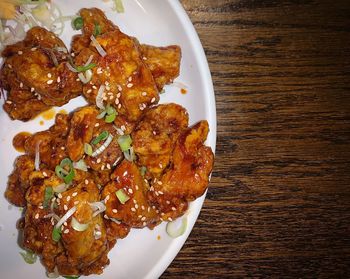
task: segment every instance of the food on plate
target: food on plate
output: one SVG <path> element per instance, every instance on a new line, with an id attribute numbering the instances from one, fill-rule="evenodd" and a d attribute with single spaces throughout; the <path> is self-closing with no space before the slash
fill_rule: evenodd
<path id="1" fill-rule="evenodd" d="M 13 45 L 9 45 L 3 50 L 2 55 L 5 60 L 0 72 L 0 88 L 8 92 L 6 101 L 3 107 L 12 119 L 16 119 L 26 121 L 31 119 L 37 115 L 53 106 L 59 106 L 63 105 L 80 94 L 82 89 L 82 84 L 77 78 L 77 74 L 69 70 L 66 66 L 68 59 L 67 50 L 64 44 L 55 34 L 40 27 L 34 27 L 28 31 L 24 40 Z"/>
<path id="2" fill-rule="evenodd" d="M 19 228 L 23 236 L 20 245 L 30 254 L 24 257 L 29 263 L 39 256 L 50 277 L 100 274 L 109 263 L 108 254 L 118 240 L 126 237 L 132 229 L 153 228 L 163 222 L 171 222 L 185 214 L 190 202 L 203 195 L 208 186 L 214 158 L 211 148 L 204 145 L 209 131 L 208 123 L 205 119 L 189 127 L 189 116 L 185 108 L 175 103 L 159 104 L 159 91 L 179 75 L 181 51 L 179 46 L 157 47 L 139 44 L 136 39 L 125 34 L 104 16 L 103 11 L 94 8 L 80 10 L 80 16 L 73 20 L 74 27 L 83 31 L 82 35 L 75 36 L 72 43 L 72 52 L 68 52 L 62 41 L 52 33 L 41 27 L 35 27 L 29 30 L 25 39 L 5 48 L 2 54 L 6 59 L 0 73 L 1 87 L 9 93 L 4 109 L 12 119 L 29 120 L 45 109 L 63 104 L 82 93 L 89 104 L 75 109 L 69 114 L 57 114 L 54 125 L 48 129 L 26 136 L 24 143 L 24 154 L 16 159 L 13 172 L 9 177 L 5 197 L 13 204 L 24 208 Z M 184 220 L 180 231 L 169 233 L 174 237 L 181 235 L 187 226 Z"/>

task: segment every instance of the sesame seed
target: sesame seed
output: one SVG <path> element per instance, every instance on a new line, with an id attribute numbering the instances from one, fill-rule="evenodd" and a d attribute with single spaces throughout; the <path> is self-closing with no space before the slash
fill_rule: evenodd
<path id="1" fill-rule="evenodd" d="M 19 86 L 21 87 L 19 88 L 23 88 L 23 83 L 21 81 Z"/>
<path id="2" fill-rule="evenodd" d="M 105 85 L 107 86 L 105 87 L 108 92 L 110 90 L 110 86 L 109 85 Z"/>
<path id="3" fill-rule="evenodd" d="M 65 234 L 69 233 L 69 229 L 65 229 L 64 231 L 64 235 Z"/>
<path id="4" fill-rule="evenodd" d="M 68 209 L 67 205 L 64 205 L 64 210 L 67 211 Z"/>
<path id="5" fill-rule="evenodd" d="M 68 226 L 67 222 L 64 222 L 63 224 L 64 226 Z"/>
<path id="6" fill-rule="evenodd" d="M 144 210 L 145 210 L 145 208 L 142 204 L 141 209 Z"/>
<path id="7" fill-rule="evenodd" d="M 176 211 L 176 208 L 175 207 L 171 207 L 172 210 L 175 211 Z"/>
<path id="8" fill-rule="evenodd" d="M 75 55 L 74 51 L 73 53 L 72 51 L 71 56 L 74 57 Z"/>
<path id="9" fill-rule="evenodd" d="M 96 90 L 98 88 L 94 85 L 91 87 Z"/>
<path id="10" fill-rule="evenodd" d="M 165 215 L 162 211 L 161 214 L 161 216 L 164 216 Z"/>
<path id="11" fill-rule="evenodd" d="M 49 80 L 48 79 L 47 84 L 49 84 L 49 85 L 53 83 L 53 80 Z"/>
<path id="12" fill-rule="evenodd" d="M 170 217 L 168 217 L 168 219 L 170 222 L 174 220 Z"/>
<path id="13" fill-rule="evenodd" d="M 35 218 L 35 219 L 39 219 L 39 213 L 36 213 Z"/>
<path id="14" fill-rule="evenodd" d="M 105 219 L 109 219 L 109 218 L 105 213 L 104 217 Z"/>
<path id="15" fill-rule="evenodd" d="M 104 164 L 101 166 L 101 170 L 104 170 L 105 169 L 105 165 Z"/>
<path id="16" fill-rule="evenodd" d="M 153 204 L 152 209 L 154 209 L 155 211 L 156 208 Z"/>
<path id="17" fill-rule="evenodd" d="M 75 201 L 74 204 L 75 205 L 79 204 L 79 201 Z"/>
<path id="18" fill-rule="evenodd" d="M 142 57 L 143 60 L 147 60 L 147 57 Z"/>
<path id="19" fill-rule="evenodd" d="M 138 185 L 135 185 L 135 188 L 138 192 L 139 188 Z"/>
<path id="20" fill-rule="evenodd" d="M 106 165 L 107 169 L 111 169 L 111 166 L 108 162 Z"/>
<path id="21" fill-rule="evenodd" d="M 66 201 L 67 199 L 67 203 L 71 198 L 71 196 L 67 196 Z"/>
<path id="22" fill-rule="evenodd" d="M 160 181 L 157 181 L 158 186 L 159 185 L 160 185 L 164 184 Z"/>
<path id="23" fill-rule="evenodd" d="M 128 173 L 126 170 L 123 174 L 123 176 L 126 176 Z"/>
<path id="24" fill-rule="evenodd" d="M 101 124 L 97 123 L 93 126 L 97 127 Z"/>
<path id="25" fill-rule="evenodd" d="M 156 131 L 151 132 L 154 134 L 152 135 L 156 135 L 157 134 Z"/>
<path id="26" fill-rule="evenodd" d="M 107 101 L 108 99 L 105 95 L 103 98 L 104 101 Z"/>
<path id="27" fill-rule="evenodd" d="M 113 209 L 112 211 L 113 213 L 117 213 L 119 211 L 117 209 Z"/>
<path id="28" fill-rule="evenodd" d="M 65 147 L 63 146 L 62 145 L 61 150 L 65 150 Z"/>
<path id="29" fill-rule="evenodd" d="M 117 85 L 117 87 L 118 91 L 122 91 L 122 87 L 119 85 Z"/>
<path id="30" fill-rule="evenodd" d="M 52 76 L 51 72 L 50 74 L 49 72 L 47 75 L 48 78 L 51 78 Z"/>
<path id="31" fill-rule="evenodd" d="M 12 104 L 12 101 L 7 100 L 6 103 L 8 104 Z"/>
<path id="32" fill-rule="evenodd" d="M 121 126 L 121 130 L 126 131 L 126 127 L 127 126 L 123 125 Z"/>
<path id="33" fill-rule="evenodd" d="M 105 201 L 108 201 L 110 197 L 110 195 L 107 195 L 105 199 Z"/>
<path id="34" fill-rule="evenodd" d="M 72 195 L 74 198 L 77 194 L 77 192 L 74 192 Z"/>
<path id="35" fill-rule="evenodd" d="M 159 195 L 158 191 L 155 191 L 156 196 L 160 196 Z"/>
<path id="36" fill-rule="evenodd" d="M 129 83 L 130 82 L 132 81 L 132 77 L 131 75 L 128 79 Z"/>
<path id="37" fill-rule="evenodd" d="M 141 95 L 143 96 L 147 96 L 147 92 L 142 92 Z"/>
<path id="38" fill-rule="evenodd" d="M 92 92 L 91 88 L 90 90 L 89 88 L 86 93 L 89 94 Z"/>
<path id="39" fill-rule="evenodd" d="M 77 77 L 76 81 L 80 81 L 79 77 L 78 79 Z"/>
<path id="40" fill-rule="evenodd" d="M 45 208 L 41 205 L 37 208 L 41 209 Z"/>
<path id="41" fill-rule="evenodd" d="M 57 79 L 57 83 L 58 83 L 62 80 L 61 79 L 58 75 Z"/>
<path id="42" fill-rule="evenodd" d="M 136 210 L 133 206 L 131 209 L 131 211 L 136 212 Z"/>
<path id="43" fill-rule="evenodd" d="M 51 220 L 51 224 L 54 225 L 55 224 L 52 218 Z"/>
<path id="44" fill-rule="evenodd" d="M 44 170 L 43 173 L 42 173 L 44 177 L 47 177 L 48 176 L 46 172 Z"/>
<path id="45" fill-rule="evenodd" d="M 100 66 L 97 70 L 97 74 L 102 74 L 102 72 L 103 72 L 101 67 Z"/>
<path id="46" fill-rule="evenodd" d="M 19 52 L 18 50 L 18 55 L 22 55 L 23 53 L 24 52 L 20 50 Z"/>
<path id="47" fill-rule="evenodd" d="M 85 179 L 85 184 L 88 185 L 89 184 L 89 180 L 87 179 Z"/>
<path id="48" fill-rule="evenodd" d="M 112 100 L 113 100 L 114 96 L 110 96 L 109 99 Z"/>
<path id="49" fill-rule="evenodd" d="M 148 224 L 145 222 L 143 222 L 143 226 L 146 226 Z"/>
<path id="50" fill-rule="evenodd" d="M 166 202 L 169 206 L 170 202 L 168 199 Z"/>
<path id="51" fill-rule="evenodd" d="M 101 162 L 101 158 L 98 158 L 96 162 L 99 164 Z"/>
<path id="52" fill-rule="evenodd" d="M 156 99 L 155 98 L 154 96 L 151 100 L 151 103 L 154 103 Z"/>
<path id="53" fill-rule="evenodd" d="M 112 92 L 108 92 L 107 95 L 110 96 L 114 94 Z"/>
<path id="54" fill-rule="evenodd" d="M 120 109 L 122 105 L 120 104 L 118 104 L 118 109 Z"/>
<path id="55" fill-rule="evenodd" d="M 141 221 L 145 221 L 146 219 L 145 215 L 144 217 L 141 218 Z"/>
<path id="56" fill-rule="evenodd" d="M 129 88 L 133 87 L 133 84 L 132 83 L 128 83 L 127 86 Z"/>
<path id="57" fill-rule="evenodd" d="M 115 104 L 118 105 L 119 103 L 119 99 L 115 99 Z"/>
<path id="58" fill-rule="evenodd" d="M 107 81 L 105 81 L 105 85 L 108 86 L 111 84 Z"/>
<path id="59" fill-rule="evenodd" d="M 37 48 L 33 47 L 32 49 L 31 47 L 31 51 L 35 51 Z"/>
<path id="60" fill-rule="evenodd" d="M 129 187 L 128 192 L 131 194 L 133 194 L 133 190 L 130 188 Z"/>
<path id="61" fill-rule="evenodd" d="M 36 91 L 34 90 L 36 89 L 32 87 L 30 90 L 32 92 Z"/>
<path id="62" fill-rule="evenodd" d="M 150 207 L 148 205 L 147 211 L 150 212 Z"/>
<path id="63" fill-rule="evenodd" d="M 117 93 L 117 98 L 120 98 L 121 97 L 121 93 Z"/>

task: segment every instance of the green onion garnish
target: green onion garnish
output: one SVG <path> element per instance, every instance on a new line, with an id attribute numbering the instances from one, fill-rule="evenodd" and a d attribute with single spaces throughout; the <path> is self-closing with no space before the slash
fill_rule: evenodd
<path id="1" fill-rule="evenodd" d="M 84 72 L 97 66 L 96 65 L 95 63 L 91 63 L 85 66 L 76 66 L 75 69 L 79 72 Z"/>
<path id="2" fill-rule="evenodd" d="M 55 172 L 58 177 L 62 179 L 63 179 L 66 184 L 70 184 L 72 181 L 75 175 L 72 161 L 68 158 L 66 158 L 61 161 L 60 165 L 57 165 L 55 169 Z M 67 171 L 66 167 L 68 167 L 69 170 Z"/>
<path id="3" fill-rule="evenodd" d="M 140 172 L 141 176 L 144 176 L 147 170 L 148 169 L 144 166 L 143 165 L 140 169 Z"/>
<path id="4" fill-rule="evenodd" d="M 94 28 L 93 35 L 96 37 L 101 34 L 101 26 L 97 23 L 95 23 Z"/>
<path id="5" fill-rule="evenodd" d="M 123 13 L 124 11 L 124 7 L 122 1 L 123 0 L 114 0 L 115 6 L 115 10 L 119 13 Z"/>
<path id="6" fill-rule="evenodd" d="M 97 144 L 102 141 L 108 138 L 109 135 L 108 131 L 104 131 L 96 137 L 92 142 L 92 144 L 96 145 Z"/>
<path id="7" fill-rule="evenodd" d="M 61 236 L 61 229 L 59 228 L 54 227 L 52 233 L 52 239 L 56 242 L 58 242 L 60 240 Z"/>
<path id="8" fill-rule="evenodd" d="M 82 17 L 78 17 L 74 19 L 72 23 L 73 24 L 73 28 L 76 30 L 78 30 L 82 29 L 82 28 L 84 24 L 84 22 Z"/>
<path id="9" fill-rule="evenodd" d="M 49 206 L 50 201 L 54 195 L 54 192 L 52 187 L 46 187 L 45 190 L 44 196 L 43 207 L 46 208 Z"/>
<path id="10" fill-rule="evenodd" d="M 23 258 L 25 262 L 29 264 L 33 264 L 35 263 L 37 259 L 37 255 L 33 252 L 29 250 L 25 250 L 25 252 L 20 252 L 20 254 Z"/>
<path id="11" fill-rule="evenodd" d="M 80 277 L 81 276 L 75 275 L 67 275 L 62 277 L 65 277 L 63 278 L 70 279 L 76 279 Z"/>
<path id="12" fill-rule="evenodd" d="M 131 135 L 124 135 L 120 136 L 117 140 L 120 147 L 123 152 L 129 150 L 131 146 L 132 140 L 130 136 Z"/>
<path id="13" fill-rule="evenodd" d="M 84 143 L 84 153 L 90 156 L 92 155 L 93 151 L 92 146 L 90 144 L 86 143 Z"/>
<path id="14" fill-rule="evenodd" d="M 107 113 L 106 110 L 102 110 L 99 114 L 99 116 L 98 114 L 96 118 L 98 119 L 101 119 L 105 117 L 106 113 Z"/>
<path id="15" fill-rule="evenodd" d="M 121 204 L 125 204 L 130 198 L 124 190 L 125 189 L 120 189 L 114 193 L 116 194 L 116 195 Z"/>
<path id="16" fill-rule="evenodd" d="M 106 116 L 105 118 L 105 122 L 108 123 L 112 123 L 115 119 L 117 114 L 116 113 L 115 111 L 114 113 Z"/>

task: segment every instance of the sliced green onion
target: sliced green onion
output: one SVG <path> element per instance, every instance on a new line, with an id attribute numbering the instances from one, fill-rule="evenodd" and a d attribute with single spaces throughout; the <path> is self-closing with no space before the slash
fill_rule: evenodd
<path id="1" fill-rule="evenodd" d="M 134 147 L 129 147 L 131 148 L 123 152 L 123 154 L 126 160 L 127 160 L 131 162 L 135 161 L 136 158 L 135 155 L 133 148 Z"/>
<path id="2" fill-rule="evenodd" d="M 98 148 L 93 152 L 91 156 L 94 157 L 98 156 L 100 154 L 109 146 L 113 139 L 113 137 L 110 133 L 109 135 L 104 143 Z"/>
<path id="3" fill-rule="evenodd" d="M 101 34 L 101 26 L 97 23 L 95 23 L 94 27 L 93 34 L 95 37 Z"/>
<path id="4" fill-rule="evenodd" d="M 84 143 L 84 153 L 90 156 L 92 155 L 93 151 L 92 146 L 90 144 L 86 143 Z"/>
<path id="5" fill-rule="evenodd" d="M 120 189 L 114 193 L 116 194 L 116 195 L 121 204 L 125 204 L 130 198 L 127 194 L 124 189 Z"/>
<path id="6" fill-rule="evenodd" d="M 70 279 L 76 279 L 80 277 L 81 276 L 75 275 L 67 275 L 62 277 L 65 277 L 63 278 Z"/>
<path id="7" fill-rule="evenodd" d="M 144 166 L 143 165 L 140 169 L 140 172 L 141 176 L 144 176 L 147 170 L 148 169 Z"/>
<path id="8" fill-rule="evenodd" d="M 124 13 L 124 7 L 122 1 L 123 0 L 114 0 L 115 6 L 116 7 L 114 7 L 117 12 L 120 13 Z"/>
<path id="9" fill-rule="evenodd" d="M 29 264 L 33 264 L 35 263 L 37 259 L 37 255 L 33 252 L 29 250 L 25 250 L 25 252 L 20 252 L 20 254 L 23 258 L 25 262 Z"/>
<path id="10" fill-rule="evenodd" d="M 181 219 L 177 219 L 171 222 L 168 222 L 166 227 L 166 231 L 170 237 L 171 236 L 172 238 L 176 238 L 182 235 L 186 231 L 187 225 L 187 216 L 185 216 Z"/>
<path id="11" fill-rule="evenodd" d="M 132 140 L 130 136 L 131 135 L 124 135 L 120 136 L 117 140 L 120 147 L 123 152 L 129 150 L 131 146 Z"/>
<path id="12" fill-rule="evenodd" d="M 104 118 L 107 113 L 106 110 L 102 110 L 96 118 L 99 119 L 100 119 Z"/>
<path id="13" fill-rule="evenodd" d="M 84 24 L 83 18 L 82 17 L 78 17 L 74 19 L 72 23 L 73 27 L 75 30 L 79 30 L 82 29 L 82 28 Z"/>
<path id="14" fill-rule="evenodd" d="M 60 240 L 61 236 L 61 229 L 59 228 L 54 227 L 52 233 L 52 239 L 56 242 L 58 242 Z"/>
<path id="15" fill-rule="evenodd" d="M 76 170 L 77 169 L 87 172 L 88 170 L 87 166 L 84 160 L 82 159 L 77 162 L 73 162 L 73 166 Z"/>
<path id="16" fill-rule="evenodd" d="M 108 131 L 104 131 L 96 137 L 92 142 L 92 144 L 96 145 L 97 144 L 102 141 L 108 138 L 109 135 Z"/>
<path id="17" fill-rule="evenodd" d="M 105 118 L 105 122 L 108 123 L 112 123 L 115 119 L 117 115 L 115 111 L 114 113 L 106 116 Z"/>
<path id="18" fill-rule="evenodd" d="M 88 228 L 89 224 L 84 224 L 79 222 L 76 218 L 72 217 L 71 221 L 71 225 L 73 229 L 80 232 L 84 231 Z"/>
<path id="19" fill-rule="evenodd" d="M 107 114 L 110 115 L 116 112 L 115 108 L 108 104 L 106 107 L 106 109 L 105 109 Z"/>
<path id="20" fill-rule="evenodd" d="M 44 196 L 43 207 L 46 208 L 49 206 L 50 201 L 54 195 L 54 192 L 52 187 L 46 187 L 45 189 Z"/>
<path id="21" fill-rule="evenodd" d="M 65 192 L 68 188 L 70 186 L 64 183 L 62 183 L 58 185 L 53 187 L 53 191 L 56 193 L 60 193 Z"/>
<path id="22" fill-rule="evenodd" d="M 93 68 L 97 66 L 96 65 L 95 63 L 91 63 L 85 66 L 77 66 L 75 67 L 78 72 L 84 72 Z"/>
<path id="23" fill-rule="evenodd" d="M 61 161 L 60 165 L 57 165 L 55 169 L 56 174 L 59 178 L 63 179 L 66 184 L 70 184 L 72 181 L 75 175 L 73 166 L 72 161 L 68 158 L 66 158 Z M 66 170 L 65 167 L 69 166 L 69 171 Z"/>

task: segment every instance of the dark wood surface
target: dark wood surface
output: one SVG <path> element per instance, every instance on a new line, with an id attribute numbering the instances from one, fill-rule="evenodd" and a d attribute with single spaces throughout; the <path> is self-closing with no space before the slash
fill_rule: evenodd
<path id="1" fill-rule="evenodd" d="M 216 161 L 208 194 L 201 213 L 192 233 L 181 251 L 161 278 L 233 278 L 244 277 L 267 278 L 350 278 L 350 1 L 313 1 L 203 0 L 181 0 L 201 38 L 211 69 L 215 90 L 218 124 Z"/>

